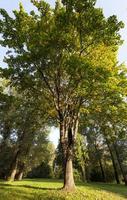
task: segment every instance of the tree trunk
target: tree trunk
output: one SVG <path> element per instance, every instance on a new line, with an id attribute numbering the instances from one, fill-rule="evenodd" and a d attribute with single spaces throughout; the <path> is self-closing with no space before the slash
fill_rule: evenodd
<path id="1" fill-rule="evenodd" d="M 69 191 L 71 191 L 75 189 L 75 186 L 73 174 L 73 170 L 72 159 L 68 159 L 66 163 L 65 173 L 64 178 L 64 185 L 63 189 Z"/>
<path id="2" fill-rule="evenodd" d="M 104 182 L 106 182 L 106 178 L 105 173 L 102 162 L 101 156 L 99 152 L 99 150 L 95 142 L 94 147 L 95 151 L 97 155 L 97 158 L 100 168 L 103 181 Z M 92 145 L 93 142 L 91 138 L 90 135 L 88 136 L 87 137 Z"/>
<path id="3" fill-rule="evenodd" d="M 99 159 L 99 163 L 100 167 L 103 180 L 103 182 L 106 182 L 106 178 L 103 166 L 101 159 Z"/>
<path id="4" fill-rule="evenodd" d="M 73 174 L 73 170 L 72 157 L 72 150 L 70 149 L 68 149 L 68 151 L 66 155 L 66 156 L 65 160 L 66 158 L 65 164 L 64 168 L 65 166 L 64 173 L 64 184 L 63 189 L 67 191 L 71 191 L 75 189 L 75 186 Z"/>
<path id="5" fill-rule="evenodd" d="M 10 167 L 10 170 L 8 175 L 7 178 L 8 181 L 14 181 L 15 179 L 16 174 L 17 170 L 18 159 L 19 157 L 20 151 L 18 150 L 14 157 Z"/>
<path id="6" fill-rule="evenodd" d="M 117 149 L 117 144 L 113 144 L 114 149 L 116 154 L 117 160 L 122 174 L 123 178 L 124 181 L 126 186 L 127 186 L 127 178 L 123 168 L 119 154 L 118 150 Z"/>
<path id="7" fill-rule="evenodd" d="M 20 181 L 21 179 L 22 181 L 23 175 L 23 171 L 19 171 L 17 175 L 16 176 L 16 180 Z"/>
<path id="8" fill-rule="evenodd" d="M 75 189 L 75 185 L 73 173 L 73 153 L 74 155 L 73 148 L 75 143 L 76 137 L 77 131 L 78 133 L 79 115 L 79 111 L 80 105 L 78 108 L 78 113 L 76 110 L 76 113 L 73 113 L 73 110 L 69 110 L 68 111 L 69 116 L 68 114 L 66 117 L 63 115 L 59 115 L 60 119 L 60 141 L 62 149 L 63 154 L 64 172 L 64 184 L 63 189 L 67 191 L 71 191 Z M 69 109 L 69 105 L 68 108 Z"/>
<path id="9" fill-rule="evenodd" d="M 83 182 L 86 182 L 86 173 L 85 166 L 81 166 L 81 169 Z"/>
<path id="10" fill-rule="evenodd" d="M 16 175 L 16 180 L 20 180 L 18 181 L 22 180 L 23 176 L 23 174 L 25 166 L 24 162 L 20 163 L 18 165 L 18 173 Z"/>
<path id="11" fill-rule="evenodd" d="M 95 145 L 95 150 L 98 155 L 98 160 L 100 167 L 102 176 L 103 182 L 106 182 L 106 178 L 103 166 L 100 154 L 99 155 L 99 151 L 95 143 L 94 147 Z"/>
<path id="12" fill-rule="evenodd" d="M 0 146 L 0 153 L 2 153 L 5 149 L 7 146 L 8 140 L 10 136 L 10 128 L 6 123 L 4 129 L 5 127 L 5 130 L 3 136 L 2 142 Z"/>
<path id="13" fill-rule="evenodd" d="M 73 146 L 74 144 L 72 132 L 69 128 L 66 136 L 65 129 L 65 128 L 62 123 L 61 125 L 60 128 L 60 140 L 62 149 L 63 157 L 64 174 L 64 183 L 63 190 L 70 191 L 74 190 L 75 188 L 75 186 L 73 174 Z"/>
<path id="14" fill-rule="evenodd" d="M 114 156 L 112 152 L 112 150 L 109 143 L 107 139 L 106 138 L 107 145 L 110 153 L 113 166 L 114 172 L 115 177 L 117 184 L 121 184 L 120 183 L 117 167 L 115 161 Z"/>
<path id="15" fill-rule="evenodd" d="M 14 181 L 15 179 L 16 174 L 17 170 L 17 163 L 13 163 L 13 165 L 10 170 L 9 175 L 7 177 L 7 181 Z"/>

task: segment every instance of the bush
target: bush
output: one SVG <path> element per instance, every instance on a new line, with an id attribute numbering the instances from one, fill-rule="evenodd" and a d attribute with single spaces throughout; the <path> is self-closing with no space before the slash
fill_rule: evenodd
<path id="1" fill-rule="evenodd" d="M 41 164 L 41 165 L 33 169 L 31 170 L 33 171 L 28 172 L 27 177 L 30 178 L 51 178 L 52 176 L 52 171 L 50 165 L 44 162 Z"/>
<path id="2" fill-rule="evenodd" d="M 74 180 L 77 181 L 82 181 L 82 177 L 81 172 L 80 172 L 76 169 L 74 169 Z"/>

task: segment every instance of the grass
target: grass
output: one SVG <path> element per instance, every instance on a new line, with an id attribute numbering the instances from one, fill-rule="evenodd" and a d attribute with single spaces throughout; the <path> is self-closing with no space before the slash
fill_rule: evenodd
<path id="1" fill-rule="evenodd" d="M 25 179 L 27 180 L 13 182 L 9 183 L 8 182 L 0 181 L 0 200 L 126 200 L 127 198 L 127 187 L 123 185 L 107 184 L 96 183 L 88 184 L 79 183 L 78 182 L 76 191 L 72 193 L 69 193 L 61 191 L 60 189 L 62 186 L 62 181 L 57 180 L 41 179 L 33 179 L 29 180 Z"/>

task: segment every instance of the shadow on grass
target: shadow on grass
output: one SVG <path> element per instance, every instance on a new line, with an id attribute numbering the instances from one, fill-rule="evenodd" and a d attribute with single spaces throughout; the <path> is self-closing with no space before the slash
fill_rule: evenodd
<path id="1" fill-rule="evenodd" d="M 22 198 L 18 198 L 20 199 L 30 200 L 48 200 L 46 199 L 55 200 L 64 200 L 65 198 L 61 192 L 59 192 L 63 188 L 59 187 L 60 188 L 39 186 L 34 185 L 34 186 L 27 184 L 28 181 L 28 184 L 30 180 L 25 180 L 25 182 L 26 184 L 23 183 L 19 184 L 13 184 L 5 182 L 0 182 L 0 188 L 2 192 L 3 198 L 1 199 L 0 197 L 0 200 L 6 199 L 7 200 L 15 199 L 16 198 L 5 198 L 4 195 L 4 191 L 5 191 L 9 190 L 10 192 L 18 197 L 19 196 L 21 197 L 22 195 Z M 110 192 L 118 195 L 127 199 L 127 187 L 123 185 L 110 184 L 102 183 L 81 183 L 81 182 L 76 184 L 79 188 L 82 187 L 82 192 L 84 188 L 88 188 L 88 190 L 102 191 Z M 39 182 L 49 182 L 49 180 L 39 180 Z M 58 181 L 52 180 L 51 182 L 57 183 Z M 35 181 L 38 182 L 37 178 Z M 18 200 L 19 199 L 17 198 L 16 200 Z M 27 192 L 28 190 L 28 194 Z M 56 192 L 57 190 L 58 192 Z M 32 190 L 29 190 L 30 189 Z"/>
<path id="2" fill-rule="evenodd" d="M 102 183 L 97 183 L 93 182 L 95 183 L 85 183 L 87 184 L 83 183 L 78 183 L 77 186 L 79 186 L 86 187 L 92 190 L 105 191 L 113 193 L 121 196 L 122 197 L 126 198 L 127 200 L 127 186 L 123 185 L 112 184 Z"/>
<path id="3" fill-rule="evenodd" d="M 24 181 L 28 182 L 26 181 L 30 182 L 28 181 L 36 182 L 40 182 L 45 183 L 43 182 L 48 183 L 50 182 L 51 184 L 51 182 L 56 183 L 54 182 L 59 183 L 63 182 L 63 180 L 61 179 L 50 178 L 52 179 L 48 178 L 50 179 L 46 178 L 48 179 L 43 178 L 45 179 L 41 178 L 33 178 L 29 179 L 25 178 L 20 181 L 20 182 Z"/>
<path id="4" fill-rule="evenodd" d="M 17 187 L 22 187 L 34 189 L 45 190 L 46 190 L 55 191 L 53 190 L 58 191 L 62 189 L 63 188 L 55 188 L 41 187 L 34 186 L 26 185 L 20 185 Z"/>
<path id="5" fill-rule="evenodd" d="M 3 189 L 5 188 L 3 187 L 7 187 L 18 188 L 27 188 L 30 189 L 28 188 L 32 189 L 43 190 L 58 191 L 62 190 L 62 186 L 61 188 L 56 188 L 42 187 L 35 186 L 25 185 L 15 185 L 17 184 L 13 185 L 8 183 L 0 183 L 0 188 Z"/>
<path id="6" fill-rule="evenodd" d="M 58 192 L 55 191 L 61 191 L 61 188 L 46 188 L 26 185 L 14 185 L 7 183 L 0 183 L 0 200 L 6 199 L 7 200 L 25 200 L 65 200 L 65 197 Z M 33 190 L 28 190 L 31 189 Z"/>
<path id="7" fill-rule="evenodd" d="M 18 199 L 23 200 L 29 200 L 33 199 L 30 197 L 32 197 L 32 193 L 28 193 L 24 191 L 22 191 L 16 188 L 11 188 L 11 190 L 9 185 L 9 187 L 5 187 L 5 185 L 3 186 L 0 185 L 0 200 L 4 200 L 2 199 L 9 200 L 20 200 Z"/>

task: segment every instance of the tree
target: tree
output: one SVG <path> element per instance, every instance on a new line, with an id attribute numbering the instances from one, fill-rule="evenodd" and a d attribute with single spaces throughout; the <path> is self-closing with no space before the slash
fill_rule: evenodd
<path id="1" fill-rule="evenodd" d="M 119 184 L 121 180 L 120 179 L 121 174 L 126 185 L 126 171 L 125 164 L 123 165 L 121 161 L 120 159 L 119 161 L 119 154 L 117 149 L 119 145 L 123 143 L 126 147 L 125 143 L 126 139 L 126 107 L 127 106 L 125 98 L 126 94 L 126 88 L 127 84 L 126 79 L 126 70 L 123 65 L 122 69 L 120 66 L 116 71 L 116 73 L 114 77 L 114 82 L 110 88 L 107 80 L 106 85 L 108 84 L 108 87 L 103 87 L 103 95 L 98 95 L 98 97 L 97 98 L 92 100 L 92 103 L 87 112 L 87 117 L 86 128 L 84 124 L 83 129 L 87 128 L 86 129 L 86 132 L 88 132 L 89 139 L 91 136 L 91 132 L 90 134 L 91 126 L 95 136 L 94 141 L 98 140 L 97 136 L 101 137 L 100 144 L 102 143 L 102 145 L 106 144 L 111 158 L 114 171 L 115 178 L 117 183 Z M 92 139 L 90 143 L 91 145 L 92 143 Z M 125 152 L 125 148 L 124 151 L 122 152 Z"/>
<path id="2" fill-rule="evenodd" d="M 69 1 L 64 0 L 62 3 L 56 2 L 56 6 L 54 10 L 46 3 L 43 1 L 30 0 L 38 8 L 38 15 L 32 11 L 29 16 L 24 10 L 20 3 L 20 11 L 14 11 L 15 19 L 11 18 L 5 10 L 0 10 L 3 18 L 0 22 L 0 31 L 3 36 L 1 43 L 2 46 L 7 46 L 15 51 L 15 55 L 9 52 L 10 53 L 5 60 L 10 68 L 4 70 L 6 76 L 11 77 L 12 82 L 19 85 L 24 89 L 27 87 L 38 91 L 41 93 L 52 103 L 56 117 L 58 121 L 60 129 L 60 140 L 63 151 L 64 171 L 64 190 L 73 190 L 75 187 L 73 175 L 72 158 L 73 160 L 73 149 L 75 142 L 78 129 L 80 114 L 80 109 L 82 105 L 87 103 L 88 96 L 91 95 L 91 91 L 94 84 L 93 78 L 95 80 L 98 70 L 99 76 L 103 76 L 106 69 L 101 70 L 97 63 L 94 66 L 91 60 L 90 53 L 93 52 L 95 47 L 102 43 L 107 47 L 112 45 L 111 51 L 116 51 L 118 46 L 120 43 L 120 36 L 118 32 L 123 25 L 122 23 L 117 21 L 116 17 L 112 16 L 107 19 L 106 20 L 101 9 L 95 8 L 96 0 L 87 0 L 78 2 L 77 0 Z M 101 78 L 97 79 L 97 81 L 101 86 Z"/>
<path id="3" fill-rule="evenodd" d="M 51 178 L 53 175 L 53 162 L 55 151 L 54 147 L 52 143 L 48 141 L 48 138 L 45 138 L 45 136 L 44 132 L 40 132 L 36 138 L 30 152 L 29 156 L 27 157 L 25 173 L 26 176 L 32 178 Z M 46 130 L 45 130 L 46 132 L 48 131 Z"/>
<path id="4" fill-rule="evenodd" d="M 22 161 L 24 166 L 25 164 L 25 162 L 23 162 L 29 155 L 34 142 L 36 142 L 36 138 L 37 138 L 39 134 L 40 136 L 42 131 L 43 135 L 43 140 L 40 141 L 46 142 L 46 140 L 47 134 L 45 130 L 46 128 L 46 120 L 44 110 L 40 108 L 38 109 L 37 109 L 39 101 L 37 100 L 35 101 L 32 97 L 32 99 L 27 97 L 23 96 L 24 100 L 20 105 L 19 109 L 17 111 L 17 118 L 15 121 L 16 125 L 15 130 L 17 133 L 17 138 L 15 151 L 14 156 L 12 160 L 11 167 L 10 165 L 9 179 L 14 180 L 17 171 L 18 165 L 19 162 L 21 167 L 22 164 L 21 163 Z M 41 110 L 41 115 L 40 113 Z"/>
<path id="5" fill-rule="evenodd" d="M 75 168 L 77 167 L 80 172 L 81 170 L 82 175 L 82 179 L 85 183 L 87 180 L 87 176 L 86 171 L 88 170 L 86 170 L 88 158 L 88 151 L 86 138 L 80 134 L 78 134 L 77 137 L 75 148 L 75 152 L 74 150 L 75 154 L 74 163 Z"/>
<path id="6" fill-rule="evenodd" d="M 41 103 L 38 98 L 34 98 L 27 92 L 29 91 L 21 92 L 21 91 L 17 93 L 17 88 L 10 88 L 10 82 L 3 80 L 8 84 L 3 84 L 1 88 L 1 99 L 0 125 L 1 123 L 0 132 L 1 139 L 0 146 L 0 157 L 2 161 L 1 164 L 1 173 L 2 177 L 11 180 L 17 179 L 21 179 L 25 168 L 26 168 L 28 158 L 31 153 L 31 147 L 33 150 L 33 146 L 37 145 L 37 141 L 40 140 L 43 147 L 41 150 L 43 150 L 44 146 L 46 147 L 47 141 L 47 122 L 45 108 L 41 99 Z M 38 148 L 36 147 L 34 150 Z M 6 171 L 5 169 L 6 164 Z"/>

